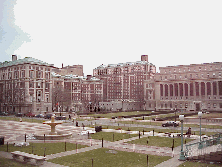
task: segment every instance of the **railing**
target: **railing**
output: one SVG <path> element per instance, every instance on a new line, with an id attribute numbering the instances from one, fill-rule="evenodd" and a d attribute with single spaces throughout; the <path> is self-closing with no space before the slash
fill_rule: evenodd
<path id="1" fill-rule="evenodd" d="M 222 133 L 218 133 L 220 134 L 216 134 L 211 137 L 207 138 L 204 139 L 200 142 L 195 143 L 186 145 L 185 157 L 188 158 L 195 156 L 203 155 L 205 154 L 209 154 L 211 152 L 221 151 L 222 149 Z"/>

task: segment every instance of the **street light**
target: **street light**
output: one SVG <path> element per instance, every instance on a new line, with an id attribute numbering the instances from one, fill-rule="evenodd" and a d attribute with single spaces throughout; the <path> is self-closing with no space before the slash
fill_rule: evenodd
<path id="1" fill-rule="evenodd" d="M 200 119 L 200 143 L 198 148 L 201 149 L 202 148 L 201 137 L 201 122 L 202 112 L 200 112 L 202 111 L 198 112 L 198 116 Z"/>
<path id="2" fill-rule="evenodd" d="M 179 115 L 179 117 L 181 124 L 181 149 L 180 156 L 179 160 L 185 161 L 184 160 L 186 159 L 184 154 L 183 147 L 183 127 L 184 115 Z"/>

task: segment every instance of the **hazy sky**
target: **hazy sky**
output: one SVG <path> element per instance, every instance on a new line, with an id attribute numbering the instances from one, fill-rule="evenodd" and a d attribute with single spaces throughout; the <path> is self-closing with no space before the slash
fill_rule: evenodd
<path id="1" fill-rule="evenodd" d="M 149 55 L 149 62 L 153 63 L 157 68 L 166 66 L 196 64 L 222 61 L 222 0 L 114 0 L 45 0 L 0 0 L 0 27 L 0 62 L 7 61 L 11 61 L 11 55 L 16 54 L 19 58 L 32 57 L 60 67 L 62 63 L 66 66 L 69 65 L 80 64 L 84 66 L 84 75 L 92 74 L 93 69 L 101 65 L 140 61 L 141 55 Z"/>

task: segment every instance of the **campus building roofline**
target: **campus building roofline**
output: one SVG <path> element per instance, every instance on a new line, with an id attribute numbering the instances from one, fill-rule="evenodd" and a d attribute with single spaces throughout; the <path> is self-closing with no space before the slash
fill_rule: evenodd
<path id="1" fill-rule="evenodd" d="M 34 64 L 47 66 L 54 67 L 54 64 L 49 64 L 40 60 L 30 57 L 26 57 L 22 59 L 18 59 L 18 60 L 16 59 L 12 61 L 7 61 L 0 63 L 0 68 L 4 67 L 15 66 L 13 65 L 28 64 Z"/>

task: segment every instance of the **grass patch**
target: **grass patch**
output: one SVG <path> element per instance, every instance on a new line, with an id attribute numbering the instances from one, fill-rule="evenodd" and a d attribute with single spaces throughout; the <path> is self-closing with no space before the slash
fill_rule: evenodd
<path id="1" fill-rule="evenodd" d="M 19 151 L 42 156 L 44 155 L 44 151 L 46 147 L 45 155 L 55 154 L 57 153 L 64 152 L 65 150 L 65 142 L 60 142 L 58 143 L 30 143 L 30 145 L 29 146 L 17 147 L 16 147 L 11 144 L 8 145 L 8 152 Z M 66 151 L 75 150 L 76 148 L 76 144 L 70 143 L 66 143 Z M 7 151 L 7 145 L 0 145 L 0 151 Z M 77 144 L 77 148 L 79 149 L 88 146 Z"/>
<path id="2" fill-rule="evenodd" d="M 164 137 L 152 136 L 148 136 L 150 137 L 146 137 L 142 138 L 132 141 L 127 142 L 127 143 L 143 145 L 153 146 L 162 147 L 172 147 L 173 143 L 173 140 L 174 142 L 174 147 L 180 146 L 181 144 L 181 138 L 174 138 L 174 140 L 173 139 L 173 138 Z M 194 139 L 184 139 L 184 144 L 186 140 L 186 143 L 191 141 Z M 147 143 L 148 140 L 148 145 Z"/>
<path id="3" fill-rule="evenodd" d="M 210 164 L 198 162 L 193 162 L 187 161 L 182 164 L 177 167 L 218 167 L 223 165 L 220 164 Z"/>
<path id="4" fill-rule="evenodd" d="M 147 155 L 143 154 L 128 152 L 118 151 L 114 150 L 118 153 L 115 154 L 111 153 L 105 153 L 110 150 L 105 148 L 101 148 L 99 149 L 93 150 L 81 153 L 71 155 L 63 157 L 53 159 L 47 161 L 67 166 L 74 167 L 84 167 L 82 166 L 91 167 L 92 165 L 92 158 L 93 160 L 93 166 L 100 167 L 109 167 L 113 166 L 122 167 L 147 167 Z M 172 157 L 166 156 L 159 156 L 149 155 L 148 159 L 149 161 L 149 166 L 152 167 L 156 166 L 158 164 L 171 158 Z"/>
<path id="5" fill-rule="evenodd" d="M 202 118 L 222 118 L 222 113 L 210 113 L 208 114 L 202 114 Z M 196 114 L 189 117 L 194 117 L 198 118 L 198 115 Z"/>
<path id="6" fill-rule="evenodd" d="M 154 115 L 149 117 L 145 117 L 145 120 L 151 120 L 153 118 L 163 118 L 175 116 L 175 113 L 170 113 L 168 114 L 164 114 Z M 179 115 L 185 114 L 187 113 L 180 113 L 176 112 L 177 119 L 179 120 Z"/>
<path id="7" fill-rule="evenodd" d="M 131 124 L 146 125 L 161 126 L 162 126 L 162 122 L 144 122 L 128 121 L 117 121 L 117 123 L 127 124 Z M 202 128 L 218 129 L 222 129 L 222 126 L 218 125 L 202 125 Z M 199 128 L 201 126 L 197 124 L 184 124 L 184 127 L 195 127 Z"/>
<path id="8" fill-rule="evenodd" d="M 45 120 L 34 118 L 27 118 L 23 117 L 22 120 L 24 122 L 28 122 L 41 123 L 45 122 Z M 6 120 L 17 121 L 19 122 L 20 121 L 20 117 L 12 117 L 8 116 L 4 117 L 0 116 L 1 121 L 2 120 Z"/>
<path id="9" fill-rule="evenodd" d="M 89 114 L 88 116 L 98 117 L 111 118 L 112 116 L 116 117 L 121 116 L 136 115 L 143 114 L 149 114 L 152 112 L 150 111 L 140 111 L 136 112 L 138 111 L 134 111 L 132 112 L 122 112 L 112 113 L 98 114 Z"/>
<path id="10" fill-rule="evenodd" d="M 217 129 L 222 129 L 222 126 L 218 125 L 201 125 L 202 128 Z M 199 122 L 198 124 L 184 124 L 184 127 L 195 127 L 200 128 Z"/>
<path id="11" fill-rule="evenodd" d="M 145 125 L 151 125 L 156 126 L 160 126 L 163 124 L 160 122 L 143 122 L 129 121 L 117 121 L 116 123 L 128 124 L 132 124 Z"/>
<path id="12" fill-rule="evenodd" d="M 24 163 L 22 162 L 14 161 L 10 159 L 0 157 L 0 163 L 1 161 L 0 166 L 3 167 L 25 167 L 23 166 L 29 167 L 33 167 L 33 165 Z"/>
<path id="13" fill-rule="evenodd" d="M 90 135 L 92 139 L 95 139 L 102 140 L 102 137 L 104 141 L 105 140 L 113 142 L 113 134 L 114 136 L 114 141 L 118 141 L 123 139 L 127 139 L 133 137 L 138 136 L 138 134 L 130 134 L 122 133 L 106 132 L 98 132 L 94 134 L 92 134 Z"/>

